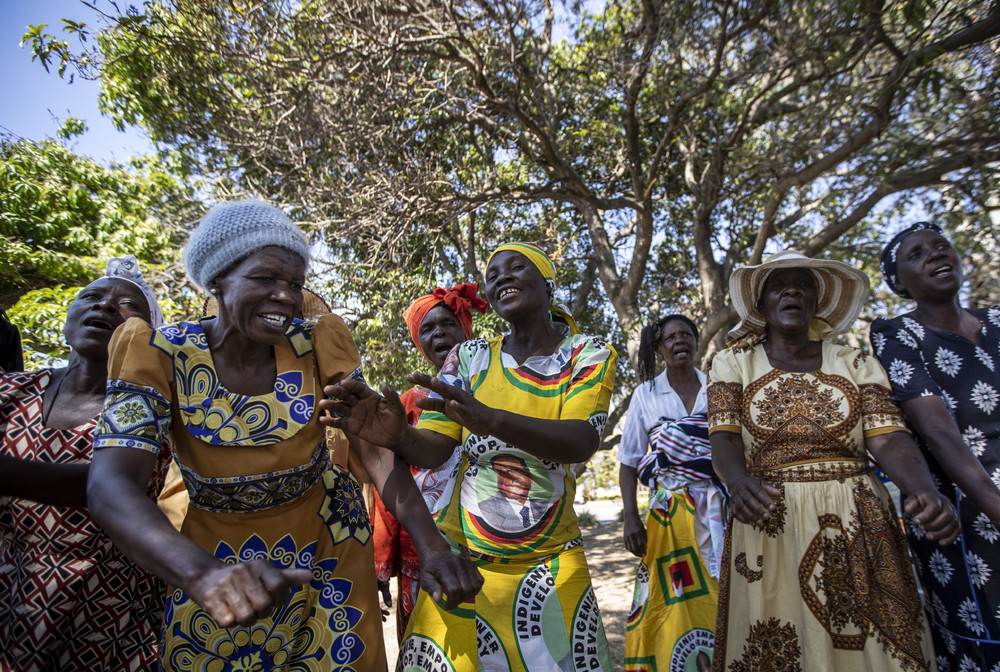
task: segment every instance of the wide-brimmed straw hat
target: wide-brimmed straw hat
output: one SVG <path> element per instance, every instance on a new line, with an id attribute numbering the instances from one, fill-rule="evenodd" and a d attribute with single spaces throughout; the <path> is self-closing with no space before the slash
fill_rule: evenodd
<path id="1" fill-rule="evenodd" d="M 817 298 L 816 312 L 810 327 L 810 338 L 819 339 L 847 332 L 853 324 L 863 308 L 871 286 L 867 275 L 861 270 L 839 261 L 810 258 L 795 250 L 785 250 L 767 258 L 758 265 L 738 268 L 731 275 L 729 285 L 731 300 L 742 321 L 728 334 L 731 341 L 753 332 L 762 331 L 766 325 L 766 320 L 757 307 L 766 278 L 773 270 L 788 268 L 803 268 L 811 270 L 816 280 Z"/>

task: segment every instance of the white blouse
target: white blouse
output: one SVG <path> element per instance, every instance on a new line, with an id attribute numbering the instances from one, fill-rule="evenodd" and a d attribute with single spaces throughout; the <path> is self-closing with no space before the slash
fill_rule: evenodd
<path id="1" fill-rule="evenodd" d="M 627 414 L 621 442 L 618 453 L 618 461 L 635 469 L 649 447 L 649 434 L 665 420 L 673 420 L 697 413 L 707 413 L 707 376 L 696 368 L 696 373 L 701 384 L 695 403 L 690 413 L 686 409 L 680 395 L 669 385 L 666 369 L 652 380 L 642 384 L 635 389 Z"/>

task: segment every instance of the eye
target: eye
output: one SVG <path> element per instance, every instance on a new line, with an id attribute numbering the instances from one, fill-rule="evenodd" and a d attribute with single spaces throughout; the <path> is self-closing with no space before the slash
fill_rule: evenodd
<path id="1" fill-rule="evenodd" d="M 294 291 L 301 291 L 302 289 L 302 284 L 301 284 L 297 282 L 292 282 L 291 281 L 290 286 Z"/>

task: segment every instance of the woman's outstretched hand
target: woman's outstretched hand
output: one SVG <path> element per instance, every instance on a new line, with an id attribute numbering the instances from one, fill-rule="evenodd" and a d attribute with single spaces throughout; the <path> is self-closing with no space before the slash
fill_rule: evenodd
<path id="1" fill-rule="evenodd" d="M 730 506 L 734 517 L 742 523 L 750 525 L 759 525 L 765 522 L 775 507 L 778 499 L 782 494 L 780 490 L 758 477 L 745 476 L 727 484 L 730 495 Z"/>
<path id="2" fill-rule="evenodd" d="M 473 433 L 482 436 L 495 434 L 494 423 L 496 410 L 475 399 L 469 392 L 422 373 L 415 372 L 407 376 L 408 382 L 425 387 L 438 394 L 441 398 L 419 398 L 416 403 L 421 409 L 441 413 Z"/>
<path id="3" fill-rule="evenodd" d="M 420 586 L 437 602 L 445 597 L 445 609 L 451 611 L 464 602 L 471 600 L 479 591 L 483 583 L 483 576 L 466 554 L 458 555 L 452 552 L 446 544 L 440 548 L 426 549 L 420 555 Z"/>
<path id="4" fill-rule="evenodd" d="M 952 503 L 935 490 L 920 492 L 907 497 L 904 502 L 904 511 L 913 516 L 917 524 L 926 534 L 928 539 L 936 540 L 942 545 L 948 545 L 957 540 L 961 532 L 961 527 Z"/>
<path id="5" fill-rule="evenodd" d="M 309 582 L 313 576 L 310 569 L 282 569 L 274 566 L 266 560 L 261 559 L 230 565 L 220 565 L 192 578 L 184 588 L 185 592 L 223 628 L 235 625 L 249 626 L 259 619 L 268 616 L 274 608 L 285 603 L 289 596 L 291 588 Z"/>
<path id="6" fill-rule="evenodd" d="M 324 387 L 324 392 L 328 398 L 321 400 L 318 405 L 321 415 L 320 420 L 321 424 L 337 428 L 378 446 L 391 448 L 397 444 L 409 426 L 404 407 L 395 391 L 383 386 L 381 395 L 360 382 L 353 380 L 345 380 L 338 384 Z M 324 411 L 328 411 L 333 415 L 326 415 Z"/>

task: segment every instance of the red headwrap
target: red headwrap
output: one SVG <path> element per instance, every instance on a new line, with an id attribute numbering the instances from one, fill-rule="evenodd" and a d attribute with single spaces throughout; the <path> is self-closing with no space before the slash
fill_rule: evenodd
<path id="1" fill-rule="evenodd" d="M 489 304 L 478 296 L 479 283 L 463 283 L 449 289 L 437 288 L 432 292 L 414 300 L 404 312 L 403 317 L 408 327 L 412 339 L 415 345 L 420 349 L 418 337 L 420 326 L 429 311 L 438 305 L 443 303 L 455 314 L 462 328 L 467 339 L 471 338 L 471 327 L 472 315 L 470 309 L 474 309 L 485 314 Z"/>

